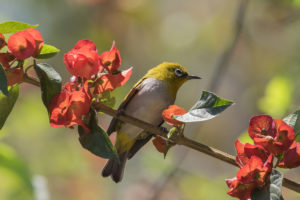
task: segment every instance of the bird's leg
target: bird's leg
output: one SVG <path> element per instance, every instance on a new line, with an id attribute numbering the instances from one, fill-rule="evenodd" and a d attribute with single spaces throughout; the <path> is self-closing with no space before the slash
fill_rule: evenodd
<path id="1" fill-rule="evenodd" d="M 125 114 L 125 109 L 122 108 L 122 109 L 117 110 L 117 117 L 121 117 L 120 116 Z"/>
<path id="2" fill-rule="evenodd" d="M 169 132 L 168 129 L 162 126 L 159 126 L 160 131 L 165 132 L 163 133 L 168 133 Z"/>

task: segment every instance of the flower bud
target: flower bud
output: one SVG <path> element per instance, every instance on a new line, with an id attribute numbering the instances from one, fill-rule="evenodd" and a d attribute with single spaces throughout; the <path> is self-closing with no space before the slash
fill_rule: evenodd
<path id="1" fill-rule="evenodd" d="M 14 56 L 20 60 L 24 60 L 27 58 L 31 57 L 35 52 L 36 48 L 36 44 L 34 39 L 31 34 L 26 31 L 21 31 L 16 33 L 15 33 L 9 37 L 7 47 L 8 45 L 8 48 Z"/>

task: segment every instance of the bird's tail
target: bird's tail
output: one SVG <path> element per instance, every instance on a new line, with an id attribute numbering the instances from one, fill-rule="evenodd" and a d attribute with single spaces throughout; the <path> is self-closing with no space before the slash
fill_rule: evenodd
<path id="1" fill-rule="evenodd" d="M 125 165 L 127 160 L 128 151 L 121 153 L 119 153 L 119 162 L 113 159 L 110 159 L 105 166 L 102 171 L 102 176 L 105 177 L 111 176 L 113 180 L 113 181 L 117 183 L 121 181 L 123 176 L 124 170 Z"/>

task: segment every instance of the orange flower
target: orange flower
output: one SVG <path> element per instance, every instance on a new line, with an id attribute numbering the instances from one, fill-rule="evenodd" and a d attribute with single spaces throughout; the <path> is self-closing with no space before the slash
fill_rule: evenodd
<path id="1" fill-rule="evenodd" d="M 113 42 L 112 46 L 110 50 L 110 51 L 103 52 L 100 56 L 100 62 L 103 67 L 107 69 L 109 73 L 113 73 L 117 71 L 121 64 L 121 59 L 119 50 L 116 48 L 115 47 L 115 42 Z"/>
<path id="2" fill-rule="evenodd" d="M 31 28 L 29 28 L 24 31 L 28 33 L 33 37 L 33 40 L 34 38 L 36 48 L 34 53 L 33 56 L 33 57 L 37 57 L 39 55 L 42 48 L 44 44 L 44 42 L 41 34 L 38 30 Z"/>
<path id="3" fill-rule="evenodd" d="M 35 53 L 36 47 L 36 43 L 34 38 L 29 32 L 25 31 L 21 31 L 11 35 L 8 40 L 8 45 L 7 43 L 8 48 L 14 56 L 20 60 L 25 60 L 25 59 L 30 57 Z"/>
<path id="4" fill-rule="evenodd" d="M 94 75 L 101 71 L 100 63 L 99 60 L 99 56 L 97 53 L 95 44 L 91 41 L 87 40 L 81 40 L 76 43 L 76 44 L 72 50 L 68 52 L 64 55 L 64 65 L 65 63 L 67 69 L 72 75 L 83 78 L 90 79 L 92 75 Z"/>
<path id="5" fill-rule="evenodd" d="M 61 92 L 54 97 L 51 101 L 49 106 L 50 120 L 50 125 L 55 128 L 64 126 L 67 127 L 72 127 L 75 125 L 81 125 L 84 129 L 86 133 L 90 131 L 86 126 L 82 120 L 83 115 L 87 115 L 90 109 L 91 99 L 90 95 L 88 94 L 87 81 L 84 86 L 78 88 L 78 85 L 74 83 L 68 83 L 63 87 Z"/>
<path id="6" fill-rule="evenodd" d="M 300 164 L 300 143 L 298 142 L 294 142 L 289 149 L 289 150 L 284 153 L 283 159 L 279 164 L 278 166 L 282 168 L 294 168 L 299 166 Z"/>
<path id="7" fill-rule="evenodd" d="M 289 148 L 292 144 L 294 140 L 295 136 L 293 128 L 288 125 L 283 121 L 279 119 L 272 119 L 270 116 L 266 115 L 258 115 L 260 116 L 255 116 L 251 118 L 248 130 L 249 130 L 249 134 L 252 139 L 253 139 L 255 144 L 263 146 L 265 149 L 276 156 L 288 150 Z"/>
<path id="8" fill-rule="evenodd" d="M 271 154 L 265 162 L 260 158 L 254 155 L 249 160 L 238 172 L 236 177 L 232 179 L 226 179 L 226 182 L 229 188 L 228 194 L 241 200 L 245 200 L 249 199 L 251 195 L 255 188 L 260 188 L 264 186 L 269 178 L 272 171 L 272 169 L 273 155 Z"/>
<path id="9" fill-rule="evenodd" d="M 166 108 L 162 113 L 163 119 L 164 117 L 165 122 L 173 126 L 178 126 L 182 124 L 184 123 L 179 121 L 178 121 L 172 116 L 177 115 L 182 115 L 186 113 L 186 112 L 183 108 L 179 107 L 176 105 L 170 105 L 167 110 Z"/>
<path id="10" fill-rule="evenodd" d="M 262 161 L 266 161 L 269 155 L 269 154 L 262 146 L 258 145 L 252 145 L 248 143 L 244 144 L 242 143 L 238 140 L 236 140 L 235 145 L 236 150 L 237 154 L 236 158 L 236 162 L 239 166 L 241 168 L 249 161 L 251 157 L 255 155 L 256 156 L 262 159 Z"/>
<path id="11" fill-rule="evenodd" d="M 102 76 L 98 78 L 96 85 L 95 83 L 95 87 L 94 94 L 96 95 L 101 93 L 105 91 L 111 91 L 118 87 L 122 86 L 123 85 L 128 81 L 132 73 L 132 67 L 127 70 L 121 72 L 117 74 L 107 74 Z"/>

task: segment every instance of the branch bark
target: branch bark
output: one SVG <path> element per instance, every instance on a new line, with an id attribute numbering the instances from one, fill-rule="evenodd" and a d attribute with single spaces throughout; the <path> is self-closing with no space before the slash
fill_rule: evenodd
<path id="1" fill-rule="evenodd" d="M 167 130 L 163 130 L 153 125 L 125 114 L 120 114 L 118 111 L 108 107 L 100 103 L 95 102 L 94 101 L 93 106 L 98 112 L 102 112 L 106 114 L 116 118 L 124 122 L 129 123 L 140 128 L 144 129 L 145 131 L 153 133 L 153 134 L 158 135 L 167 139 L 167 135 L 168 131 Z M 180 135 L 176 137 L 171 141 L 179 145 L 182 145 L 211 156 L 228 163 L 232 165 L 237 166 L 234 156 L 209 146 L 208 146 Z M 300 184 L 286 178 L 284 178 L 283 181 L 283 186 L 289 189 L 297 192 L 300 193 Z"/>

